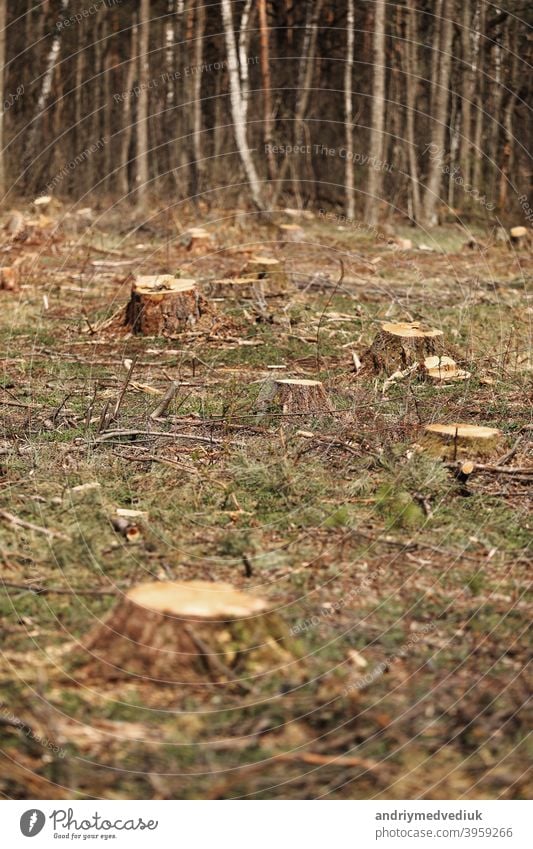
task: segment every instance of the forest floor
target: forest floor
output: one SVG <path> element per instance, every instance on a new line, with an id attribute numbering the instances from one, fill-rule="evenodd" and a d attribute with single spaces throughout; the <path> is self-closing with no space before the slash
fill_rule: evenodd
<path id="1" fill-rule="evenodd" d="M 19 240 L 3 235 L 3 264 L 21 263 L 20 291 L 0 291 L 2 431 L 0 435 L 0 792 L 7 798 L 527 798 L 533 790 L 528 780 L 527 642 L 531 475 L 531 326 L 533 317 L 531 255 L 478 233 L 482 247 L 468 250 L 464 232 L 452 225 L 427 234 L 405 228 L 400 234 L 413 240 L 412 250 L 396 251 L 366 230 L 319 217 L 301 219 L 306 240 L 281 246 L 274 227 L 228 213 L 199 223 L 213 233 L 214 245 L 192 250 L 180 236 L 187 223 L 155 215 L 148 228 L 132 232 L 111 215 L 78 237 L 41 219 Z M 258 679 L 245 694 L 237 687 L 179 688 L 141 679 L 97 684 L 83 677 L 78 642 L 130 586 L 146 580 L 194 579 L 227 581 L 272 602 L 298 646 L 297 660 Z M 128 301 L 132 273 L 175 273 L 205 281 L 238 275 L 250 255 L 284 257 L 289 272 L 290 290 L 283 297 L 215 300 L 211 322 L 175 339 L 144 338 L 99 328 L 99 323 Z M 384 388 L 384 378 L 355 370 L 383 320 L 426 322 L 440 329 L 472 377 L 465 382 L 436 387 L 411 375 Z M 413 449 L 425 423 L 437 421 L 487 424 L 503 430 L 507 472 L 478 471 L 460 485 L 441 461 Z M 323 380 L 332 410 L 316 415 L 257 414 L 257 397 L 271 375 Z M 118 509 L 138 511 L 139 538 L 129 543 L 109 521 Z M 150 417 L 172 380 L 180 383 L 167 414 L 155 423 Z M 138 434 L 101 437 L 124 429 Z"/>

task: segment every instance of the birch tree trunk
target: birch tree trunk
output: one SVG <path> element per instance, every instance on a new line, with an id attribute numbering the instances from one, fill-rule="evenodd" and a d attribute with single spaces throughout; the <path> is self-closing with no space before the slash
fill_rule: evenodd
<path id="1" fill-rule="evenodd" d="M 347 0 L 347 51 L 345 67 L 344 84 L 345 112 L 345 143 L 346 151 L 345 174 L 345 201 L 346 215 L 350 218 L 355 218 L 354 187 L 353 136 L 353 82 L 354 44 L 354 23 L 355 17 L 354 0 Z"/>
<path id="2" fill-rule="evenodd" d="M 246 119 L 243 100 L 235 34 L 233 27 L 231 0 L 221 0 L 222 14 L 228 60 L 228 70 L 231 108 L 236 142 L 243 167 L 250 186 L 251 193 L 254 204 L 259 211 L 265 211 L 265 205 L 263 201 L 259 178 L 247 142 L 247 136 Z"/>
<path id="3" fill-rule="evenodd" d="M 36 114 L 29 131 L 25 157 L 25 171 L 29 168 L 36 156 L 38 144 L 37 145 L 38 138 L 41 128 L 42 120 L 47 104 L 52 87 L 54 74 L 59 58 L 61 46 L 61 42 L 62 22 L 66 16 L 69 6 L 69 0 L 61 0 L 61 15 L 53 37 L 51 46 L 47 56 L 46 69 L 43 76 L 43 80 L 41 90 L 37 104 Z"/>
<path id="4" fill-rule="evenodd" d="M 240 67 L 241 93 L 243 105 L 243 114 L 246 121 L 247 115 L 249 99 L 249 72 L 248 68 L 250 40 L 251 34 L 251 16 L 253 9 L 252 4 L 254 0 L 246 0 L 241 19 L 238 46 L 239 63 Z"/>
<path id="5" fill-rule="evenodd" d="M 434 226 L 437 222 L 436 206 L 439 199 L 442 179 L 442 159 L 444 155 L 448 110 L 450 73 L 451 65 L 451 49 L 453 30 L 453 22 L 451 17 L 453 9 L 450 0 L 443 0 L 442 7 L 443 18 L 440 26 L 435 29 L 434 49 L 439 51 L 438 76 L 437 86 L 435 90 L 435 104 L 432 119 L 431 141 L 433 154 L 430 158 L 428 169 L 428 175 L 422 203 L 422 224 L 426 227 Z"/>
<path id="6" fill-rule="evenodd" d="M 149 59 L 150 0 L 141 0 L 139 14 L 139 94 L 137 104 L 137 124 L 136 129 L 137 141 L 136 164 L 137 168 L 136 179 L 136 198 L 138 210 L 144 215 L 146 208 L 149 174 L 148 147 L 148 129 L 149 79 L 150 72 Z"/>
<path id="7" fill-rule="evenodd" d="M 373 80 L 370 141 L 369 148 L 369 157 L 373 159 L 375 163 L 383 160 L 383 136 L 385 101 L 385 0 L 376 0 L 373 37 Z M 382 172 L 375 164 L 370 166 L 367 184 L 367 195 L 365 205 L 365 222 L 370 225 L 375 225 L 378 220 L 379 199 L 381 194 L 382 180 Z"/>

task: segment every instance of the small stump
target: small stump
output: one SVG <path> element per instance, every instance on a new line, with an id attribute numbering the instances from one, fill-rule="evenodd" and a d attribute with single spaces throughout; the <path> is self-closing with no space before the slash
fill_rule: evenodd
<path id="1" fill-rule="evenodd" d="M 0 290 L 11 291 L 16 291 L 19 287 L 19 271 L 17 267 L 0 267 Z"/>
<path id="2" fill-rule="evenodd" d="M 271 295 L 278 294 L 283 294 L 287 288 L 287 275 L 283 262 L 274 258 L 268 257 L 256 257 L 250 259 L 243 270 L 243 275 L 265 283 L 268 290 Z"/>
<path id="3" fill-rule="evenodd" d="M 427 328 L 417 322 L 410 323 L 384 323 L 371 346 L 363 357 L 363 361 L 367 360 L 374 372 L 392 374 L 399 370 L 403 370 L 418 362 L 423 362 L 428 356 L 443 355 L 443 332 L 437 329 Z"/>
<path id="4" fill-rule="evenodd" d="M 450 424 L 435 424 L 425 425 L 424 434 L 420 441 L 420 445 L 431 454 L 441 457 L 446 460 L 453 460 L 465 457 L 489 457 L 497 452 L 501 448 L 503 436 L 500 430 L 491 427 L 457 423 Z"/>
<path id="5" fill-rule="evenodd" d="M 188 250 L 199 249 L 212 249 L 214 242 L 212 235 L 206 230 L 202 228 L 191 228 L 186 232 L 185 237 Z"/>
<path id="6" fill-rule="evenodd" d="M 322 382 L 313 380 L 301 379 L 275 379 L 267 381 L 260 393 L 257 404 L 259 414 L 264 414 L 277 409 L 286 415 L 297 414 L 323 415 L 331 412 L 331 406 Z"/>
<path id="7" fill-rule="evenodd" d="M 278 239 L 283 244 L 296 242 L 296 243 L 304 241 L 305 237 L 305 231 L 299 224 L 283 224 L 278 227 Z"/>
<path id="8" fill-rule="evenodd" d="M 466 380 L 472 377 L 470 373 L 460 368 L 453 359 L 447 356 L 432 356 L 425 359 L 423 365 L 423 375 L 429 380 L 434 383 L 438 383 L 456 382 Z"/>
<path id="9" fill-rule="evenodd" d="M 268 280 L 259 280 L 249 277 L 241 277 L 237 278 L 222 278 L 218 280 L 209 281 L 203 285 L 203 291 L 211 298 L 226 298 L 234 300 L 247 299 L 249 300 L 260 295 L 268 298 L 270 294 L 268 284 Z"/>
<path id="10" fill-rule="evenodd" d="M 283 623 L 264 600 L 237 590 L 228 584 L 193 581 L 184 583 L 154 582 L 143 584 L 131 589 L 104 622 L 95 627 L 82 644 L 92 656 L 85 668 L 86 675 L 104 680 L 121 679 L 132 675 L 158 679 L 159 683 L 236 683 L 237 676 L 262 673 L 292 658 L 291 652 L 283 644 L 285 629 Z"/>
<path id="11" fill-rule="evenodd" d="M 509 233 L 511 244 L 517 247 L 521 247 L 525 243 L 528 231 L 526 227 L 522 226 L 517 226 L 510 229 Z"/>
<path id="12" fill-rule="evenodd" d="M 149 336 L 172 336 L 191 328 L 206 310 L 207 305 L 198 292 L 195 279 L 177 279 L 169 275 L 157 275 L 155 276 L 138 276 L 133 283 L 131 298 L 126 310 L 125 323 L 130 326 L 133 333 Z"/>

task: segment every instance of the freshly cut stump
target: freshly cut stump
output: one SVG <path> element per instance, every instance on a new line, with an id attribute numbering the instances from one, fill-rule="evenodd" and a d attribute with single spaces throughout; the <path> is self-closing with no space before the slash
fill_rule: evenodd
<path id="1" fill-rule="evenodd" d="M 148 336 L 172 336 L 191 328 L 206 310 L 206 304 L 199 294 L 195 279 L 177 279 L 169 275 L 156 275 L 154 276 L 138 276 L 133 283 L 131 298 L 127 306 L 125 323 L 131 327 L 133 333 Z"/>
<path id="2" fill-rule="evenodd" d="M 518 226 L 511 228 L 509 232 L 511 243 L 519 248 L 525 241 L 527 236 L 527 228 L 523 226 Z"/>
<path id="3" fill-rule="evenodd" d="M 208 231 L 202 228 L 191 228 L 186 232 L 185 237 L 187 241 L 189 250 L 195 248 L 211 248 L 213 244 L 213 237 Z"/>
<path id="4" fill-rule="evenodd" d="M 267 381 L 260 393 L 257 404 L 258 412 L 262 414 L 279 410 L 284 414 L 298 414 L 321 415 L 331 412 L 331 406 L 322 382 L 305 379 L 275 379 Z"/>
<path id="5" fill-rule="evenodd" d="M 132 675 L 156 679 L 161 683 L 231 683 L 249 675 L 268 671 L 293 658 L 284 637 L 286 630 L 283 623 L 264 600 L 237 590 L 228 584 L 202 581 L 181 582 L 154 582 L 142 584 L 130 590 L 104 622 L 95 627 L 82 644 L 91 657 L 84 670 L 88 676 L 105 680 L 120 679 Z"/>
<path id="6" fill-rule="evenodd" d="M 465 457 L 489 457 L 500 451 L 503 440 L 503 435 L 499 429 L 485 426 L 457 423 L 450 424 L 434 424 L 426 425 L 420 443 L 428 452 L 447 460 L 452 460 Z"/>
<path id="7" fill-rule="evenodd" d="M 455 361 L 451 358 L 447 356 L 432 356 L 425 358 L 423 366 L 423 373 L 426 378 L 435 383 L 457 382 L 469 379 L 471 375 L 469 372 L 459 368 Z"/>
<path id="8" fill-rule="evenodd" d="M 248 300 L 255 297 L 259 294 L 264 296 L 269 294 L 268 287 L 264 285 L 267 281 L 260 281 L 255 278 L 247 277 L 240 277 L 238 278 L 222 278 L 218 280 L 209 281 L 203 285 L 203 291 L 211 298 L 226 298 L 234 300 L 246 299 Z"/>
<path id="9" fill-rule="evenodd" d="M 250 259 L 243 270 L 243 276 L 249 277 L 266 283 L 265 293 L 272 295 L 279 294 L 283 294 L 287 288 L 287 276 L 284 263 L 274 258 L 261 256 Z"/>
<path id="10" fill-rule="evenodd" d="M 423 362 L 428 356 L 440 356 L 444 355 L 443 344 L 443 332 L 437 329 L 429 328 L 417 322 L 410 323 L 384 323 L 374 341 L 363 359 L 368 361 L 375 373 L 385 373 L 389 375 L 399 370 L 403 370 L 418 362 Z"/>

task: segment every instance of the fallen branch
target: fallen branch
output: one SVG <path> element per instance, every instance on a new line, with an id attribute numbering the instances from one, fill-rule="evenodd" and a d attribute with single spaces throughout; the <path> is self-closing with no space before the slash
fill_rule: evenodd
<path id="1" fill-rule="evenodd" d="M 4 510 L 0 510 L 0 519 L 1 519 L 10 524 L 40 533 L 50 538 L 56 538 L 70 541 L 70 537 L 60 532 L 48 529 L 23 520 L 16 516 Z"/>
<path id="2" fill-rule="evenodd" d="M 5 587 L 34 593 L 36 595 L 56 594 L 65 595 L 78 595 L 93 596 L 116 595 L 120 588 L 113 590 L 86 590 L 74 588 L 70 589 L 57 587 L 46 587 L 39 585 L 27 585 L 10 582 L 2 581 L 1 586 Z"/>
<path id="3" fill-rule="evenodd" d="M 242 447 L 241 443 L 233 441 L 228 442 L 210 437 L 205 437 L 192 434 L 186 434 L 158 431 L 148 431 L 132 429 L 130 430 L 122 430 L 108 431 L 98 435 L 94 441 L 98 444 L 122 437 L 146 437 L 180 439 L 208 444 L 223 445 L 227 444 L 239 447 Z"/>

